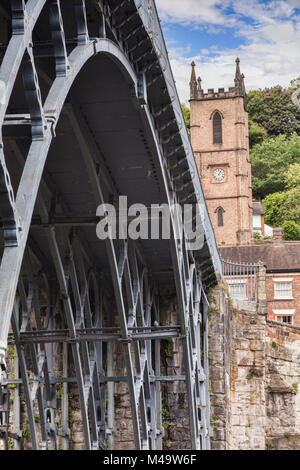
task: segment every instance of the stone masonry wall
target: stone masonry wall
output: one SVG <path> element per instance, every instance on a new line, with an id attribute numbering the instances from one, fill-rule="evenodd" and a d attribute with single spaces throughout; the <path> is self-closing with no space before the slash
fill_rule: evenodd
<path id="1" fill-rule="evenodd" d="M 182 450 L 191 448 L 189 426 L 189 419 L 185 381 L 174 381 L 172 382 L 166 382 L 161 384 L 162 401 L 162 408 L 161 412 L 163 436 L 163 447 L 165 450 L 172 449 Z M 161 342 L 161 374 L 167 376 L 178 376 L 183 375 L 183 352 L 182 341 L 179 337 L 175 339 Z M 160 306 L 161 325 L 178 325 L 178 318 L 176 298 L 175 293 L 167 295 L 163 295 Z"/>
<path id="2" fill-rule="evenodd" d="M 300 327 L 285 326 L 268 320 L 267 325 L 266 366 L 266 448 L 271 449 L 300 449 Z"/>
<path id="3" fill-rule="evenodd" d="M 265 320 L 267 311 L 264 267 L 260 267 L 258 279 L 258 303 L 231 299 L 225 285 L 220 285 L 210 293 L 211 306 L 209 313 L 210 353 L 211 419 L 213 433 L 212 442 L 212 449 L 253 450 L 276 449 L 300 449 L 300 329 Z"/>
<path id="4" fill-rule="evenodd" d="M 224 287 L 220 286 L 211 293 L 212 306 L 210 310 L 209 320 L 210 324 L 209 333 L 211 405 L 211 423 L 213 432 L 212 441 L 212 448 L 216 450 L 235 449 L 265 449 L 265 395 L 264 390 L 265 368 L 264 358 L 265 316 L 258 316 L 256 306 L 248 302 L 237 302 L 231 301 Z"/>
<path id="5" fill-rule="evenodd" d="M 213 434 L 212 441 L 212 448 L 215 450 L 226 450 L 228 441 L 228 428 L 227 424 L 230 419 L 230 396 L 229 392 L 230 384 L 230 360 L 231 342 L 230 319 L 230 308 L 227 295 L 223 285 L 218 285 L 209 295 L 210 307 L 208 311 L 209 327 L 209 355 L 210 395 L 211 401 L 210 406 L 211 416 L 210 420 Z"/>
<path id="6" fill-rule="evenodd" d="M 209 349 L 211 412 L 212 449 L 221 450 L 300 449 L 300 327 L 282 324 L 267 319 L 267 309 L 265 279 L 265 269 L 262 265 L 259 270 L 257 286 L 258 302 L 253 302 L 231 299 L 226 285 L 221 283 L 209 292 Z M 159 411 L 163 446 L 165 450 L 174 449 L 179 450 L 190 449 L 189 419 L 185 381 L 178 380 L 171 382 L 161 382 L 162 404 Z M 134 449 L 134 443 L 128 387 L 125 380 L 114 384 L 115 420 L 113 428 L 115 449 L 124 450 Z M 69 404 L 68 421 L 66 430 L 61 425 L 61 397 L 57 401 L 57 423 L 61 437 L 70 433 L 70 449 L 84 449 L 84 444 L 78 396 L 75 384 L 68 384 Z M 165 376 L 180 376 L 184 375 L 182 343 L 180 339 L 161 340 L 161 374 Z M 160 325 L 178 325 L 176 298 L 175 293 L 166 289 L 161 296 L 160 305 Z M 121 377 L 126 375 L 122 342 L 115 345 L 114 354 L 114 367 L 116 375 Z M 22 448 L 30 449 L 30 441 L 28 437 L 28 424 L 26 420 L 26 409 L 21 390 L 21 410 Z M 55 363 L 58 376 L 63 374 L 62 358 L 63 354 L 61 345 L 54 347 Z M 70 357 L 69 372 L 74 374 L 74 366 Z M 7 360 L 11 370 L 13 369 L 13 356 Z M 57 448 L 63 448 L 61 440 Z M 12 401 L 14 389 L 11 394 Z"/>

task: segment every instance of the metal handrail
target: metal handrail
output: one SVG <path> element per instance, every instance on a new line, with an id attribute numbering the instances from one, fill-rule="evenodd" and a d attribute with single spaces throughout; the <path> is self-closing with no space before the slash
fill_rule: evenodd
<path id="1" fill-rule="evenodd" d="M 260 265 L 259 263 L 255 263 L 237 262 L 226 259 L 221 258 L 222 268 L 222 273 L 224 278 L 227 283 L 232 297 L 240 299 L 255 301 L 257 297 L 256 290 L 256 281 L 258 269 Z M 238 285 L 238 290 L 233 288 Z"/>

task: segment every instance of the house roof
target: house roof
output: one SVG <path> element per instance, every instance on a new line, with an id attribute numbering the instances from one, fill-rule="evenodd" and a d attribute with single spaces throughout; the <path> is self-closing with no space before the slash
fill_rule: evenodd
<path id="1" fill-rule="evenodd" d="M 254 245 L 220 247 L 219 250 L 222 258 L 232 261 L 250 263 L 257 263 L 261 261 L 267 266 L 267 272 L 300 272 L 300 242 L 283 242 L 280 244 L 274 244 L 271 242 L 263 244 Z"/>
<path id="2" fill-rule="evenodd" d="M 260 202 L 253 202 L 253 215 L 264 215 L 264 208 L 262 203 Z"/>

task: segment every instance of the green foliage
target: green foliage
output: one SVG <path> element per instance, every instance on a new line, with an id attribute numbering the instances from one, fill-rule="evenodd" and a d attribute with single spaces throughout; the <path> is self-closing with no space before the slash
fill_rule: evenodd
<path id="1" fill-rule="evenodd" d="M 8 437 L 8 447 L 11 451 L 14 447 L 14 440 L 10 437 Z"/>
<path id="2" fill-rule="evenodd" d="M 174 420 L 173 416 L 171 414 L 167 409 L 163 408 L 162 408 L 161 412 L 162 420 L 162 427 L 167 430 L 168 429 L 169 429 L 171 425 L 168 423 L 173 420 Z"/>
<path id="3" fill-rule="evenodd" d="M 23 438 L 28 438 L 30 437 L 30 433 L 27 427 L 24 427 L 21 432 Z"/>
<path id="4" fill-rule="evenodd" d="M 165 351 L 165 354 L 167 358 L 172 358 L 173 356 L 173 345 L 172 340 L 167 340 L 167 344 L 164 351 Z"/>
<path id="5" fill-rule="evenodd" d="M 217 428 L 216 420 L 216 416 L 212 414 L 210 417 L 210 422 L 211 428 L 212 426 L 215 431 Z"/>
<path id="6" fill-rule="evenodd" d="M 264 199 L 267 195 L 287 189 L 287 184 L 285 176 L 291 164 L 300 163 L 300 138 L 297 134 L 293 134 L 291 138 L 281 135 L 275 138 L 270 138 L 264 141 L 260 144 L 256 144 L 251 151 L 251 157 L 254 197 L 260 199 Z"/>
<path id="7" fill-rule="evenodd" d="M 291 189 L 300 187 L 300 163 L 295 163 L 291 165 L 290 165 L 285 175 L 285 179 L 286 187 L 287 189 Z"/>
<path id="8" fill-rule="evenodd" d="M 165 445 L 166 448 L 169 449 L 170 449 L 171 445 L 169 440 L 166 440 Z"/>
<path id="9" fill-rule="evenodd" d="M 267 243 L 270 240 L 274 238 L 271 236 L 262 236 L 259 232 L 255 232 L 253 233 L 254 237 L 254 243 L 257 244 Z"/>
<path id="10" fill-rule="evenodd" d="M 272 346 L 273 348 L 277 348 L 277 341 L 275 340 L 272 341 Z"/>
<path id="11" fill-rule="evenodd" d="M 283 227 L 283 235 L 286 240 L 300 240 L 300 110 L 292 101 L 292 95 L 295 91 L 293 87 L 286 88 L 276 86 L 269 89 L 252 91 L 248 93 L 247 99 L 248 105 L 250 154 L 252 167 L 253 195 L 260 200 L 264 200 L 265 216 L 265 221 L 272 226 Z M 256 243 L 263 241 L 255 236 Z"/>
<path id="12" fill-rule="evenodd" d="M 57 398 L 60 399 L 62 398 L 63 390 L 63 383 L 61 383 L 58 385 Z"/>
<path id="13" fill-rule="evenodd" d="M 296 188 L 294 188 L 285 192 L 285 201 L 283 209 L 284 211 L 285 219 L 283 220 L 292 220 L 298 223 L 300 220 L 300 187 Z"/>
<path id="14" fill-rule="evenodd" d="M 287 136 L 291 136 L 293 132 L 300 134 L 300 112 L 297 106 L 293 104 L 291 97 L 295 89 L 289 88 L 286 89 L 280 86 L 276 86 L 269 89 L 254 91 L 249 92 L 247 97 L 249 118 L 250 120 L 264 128 L 269 136 L 276 136 L 283 134 Z"/>
<path id="15" fill-rule="evenodd" d="M 267 131 L 259 124 L 250 119 L 249 120 L 249 142 L 250 148 L 257 144 L 261 144 L 263 141 L 267 139 L 268 135 Z"/>
<path id="16" fill-rule="evenodd" d="M 266 223 L 271 225 L 275 227 L 281 227 L 284 222 L 283 207 L 285 200 L 285 192 L 279 192 L 272 194 L 268 195 L 264 201 L 265 219 Z"/>
<path id="17" fill-rule="evenodd" d="M 173 420 L 173 417 L 169 411 L 164 408 L 162 408 L 161 413 L 163 419 L 168 420 L 168 421 Z"/>
<path id="18" fill-rule="evenodd" d="M 74 422 L 74 417 L 71 411 L 69 409 L 69 413 L 68 420 L 69 426 L 73 426 L 72 425 Z"/>
<path id="19" fill-rule="evenodd" d="M 181 105 L 184 118 L 187 129 L 190 134 L 190 110 L 186 105 L 182 103 Z"/>
<path id="20" fill-rule="evenodd" d="M 262 237 L 260 233 L 255 231 L 253 233 L 254 240 L 260 240 Z"/>
<path id="21" fill-rule="evenodd" d="M 274 450 L 274 447 L 272 443 L 266 440 L 265 447 L 266 450 Z"/>
<path id="22" fill-rule="evenodd" d="M 7 350 L 7 354 L 9 359 L 13 360 L 15 357 L 15 348 L 14 346 L 10 346 Z"/>
<path id="23" fill-rule="evenodd" d="M 264 201 L 265 217 L 266 222 L 273 226 L 282 227 L 283 231 L 283 236 L 285 240 L 300 240 L 300 163 L 292 164 L 284 175 L 284 181 L 287 189 L 284 191 L 278 192 L 268 195 Z"/>
<path id="24" fill-rule="evenodd" d="M 295 240 L 300 240 L 300 225 L 297 223 L 293 221 L 285 221 L 282 225 L 283 232 L 283 236 L 284 240 L 292 241 Z"/>
<path id="25" fill-rule="evenodd" d="M 246 377 L 247 380 L 251 380 L 254 377 L 261 377 L 263 376 L 263 372 L 259 369 L 256 368 L 254 364 L 253 366 L 250 367 L 249 372 L 249 373 Z"/>

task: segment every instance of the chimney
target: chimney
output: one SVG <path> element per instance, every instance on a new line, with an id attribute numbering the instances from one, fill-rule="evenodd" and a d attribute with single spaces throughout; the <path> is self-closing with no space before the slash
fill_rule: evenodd
<path id="1" fill-rule="evenodd" d="M 282 234 L 282 228 L 275 228 L 274 227 L 273 232 L 274 245 L 279 246 L 283 245 L 282 244 L 283 239 Z"/>

